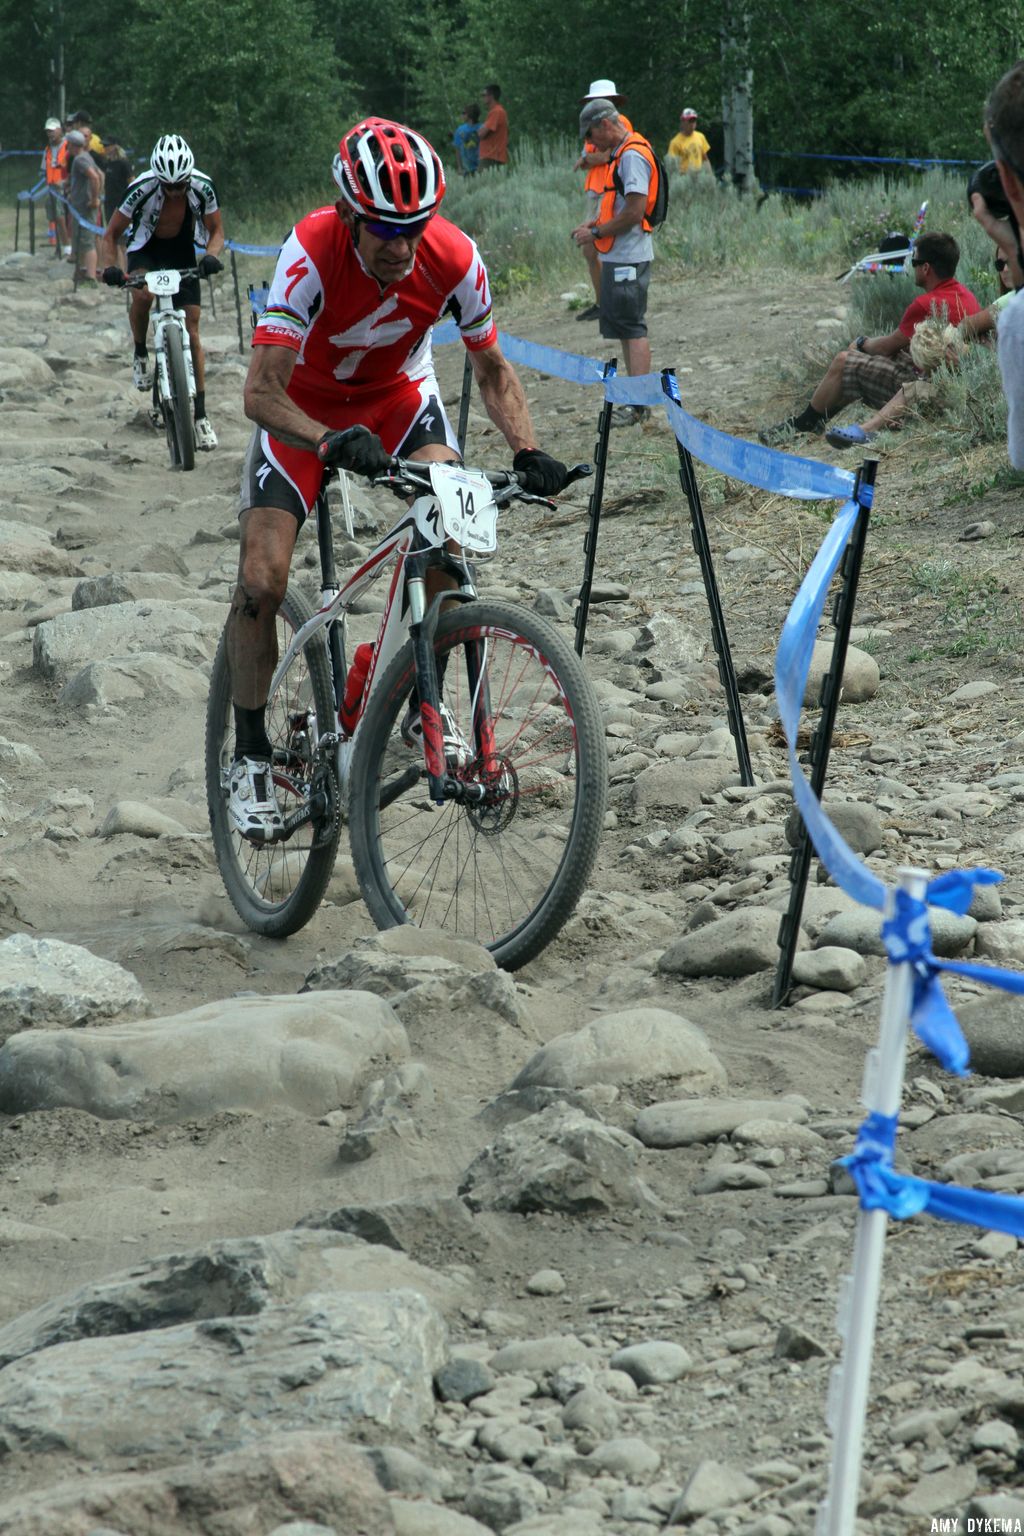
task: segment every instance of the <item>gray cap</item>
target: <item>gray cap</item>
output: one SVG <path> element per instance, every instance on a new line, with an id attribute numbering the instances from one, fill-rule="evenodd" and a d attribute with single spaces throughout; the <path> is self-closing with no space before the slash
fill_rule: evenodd
<path id="1" fill-rule="evenodd" d="M 598 121 L 619 117 L 618 109 L 612 101 L 606 98 L 596 98 L 587 102 L 580 113 L 579 126 L 581 135 L 585 135 L 592 126 Z"/>
<path id="2" fill-rule="evenodd" d="M 77 130 L 72 130 L 66 136 L 68 143 L 79 147 L 84 147 L 86 143 L 85 135 Z"/>

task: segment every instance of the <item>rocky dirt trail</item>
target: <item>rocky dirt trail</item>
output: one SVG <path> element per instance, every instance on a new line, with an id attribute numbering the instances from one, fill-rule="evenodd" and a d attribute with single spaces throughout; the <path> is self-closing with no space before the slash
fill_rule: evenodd
<path id="1" fill-rule="evenodd" d="M 242 375 L 226 293 L 204 323 L 218 451 L 176 477 L 130 383 L 124 310 L 110 293 L 75 293 L 51 261 L 0 259 L 0 685 L 0 935 L 0 1536 L 628 1536 L 680 1525 L 699 1535 L 806 1536 L 829 1464 L 824 1413 L 839 1279 L 849 1267 L 856 1206 L 836 1158 L 852 1149 L 865 1048 L 875 1040 L 884 969 L 874 921 L 823 880 L 809 889 L 792 1007 L 769 1010 L 777 925 L 787 900 L 789 789 L 770 683 L 775 638 L 829 514 L 703 475 L 710 528 L 758 783 L 740 788 L 667 428 L 615 435 L 587 656 L 606 718 L 612 805 L 593 888 L 556 942 L 513 979 L 473 945 L 409 928 L 378 936 L 361 904 L 344 842 L 327 901 L 306 930 L 279 944 L 243 929 L 221 889 L 208 836 L 202 765 L 204 694 L 236 562 Z M 951 458 L 912 430 L 885 457 L 827 795 L 844 832 L 878 872 L 992 863 L 1009 875 L 964 917 L 936 923 L 936 949 L 1024 967 L 1024 782 L 1017 505 L 990 482 L 1002 461 L 994 452 Z M 954 1516 L 1024 1518 L 1018 1454 L 1024 1415 L 1024 1286 L 1015 1240 L 918 1220 L 891 1232 L 868 1435 L 861 1531 L 902 1536 Z M 789 403 L 772 365 L 810 314 L 822 335 L 846 336 L 834 283 L 789 284 L 663 283 L 651 302 L 657 365 L 678 364 L 686 401 L 717 424 L 746 435 Z M 992 1189 L 1024 1191 L 1024 1047 L 1020 1005 L 951 981 L 977 1072 L 957 1083 L 914 1048 L 900 1146 L 908 1168 Z M 585 494 L 577 488 L 552 515 L 509 515 L 483 588 L 503 588 L 568 629 L 582 558 Z M 570 461 L 591 455 L 597 398 L 527 374 L 541 442 Z M 522 300 L 500 314 L 507 330 L 573 350 L 602 350 L 592 328 Z M 505 445 L 474 409 L 470 458 L 501 465 Z M 389 509 L 357 491 L 357 541 L 367 547 Z M 438 371 L 454 406 L 462 357 L 442 348 Z M 296 565 L 312 585 L 316 552 L 307 536 Z"/>

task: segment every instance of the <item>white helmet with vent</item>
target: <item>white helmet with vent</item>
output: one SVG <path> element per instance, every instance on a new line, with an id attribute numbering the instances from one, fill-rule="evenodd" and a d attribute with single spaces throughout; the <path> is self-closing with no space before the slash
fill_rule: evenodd
<path id="1" fill-rule="evenodd" d="M 154 147 L 151 158 L 151 171 L 161 182 L 172 184 L 186 182 L 195 168 L 195 160 L 191 150 L 183 138 L 175 134 L 161 136 Z"/>

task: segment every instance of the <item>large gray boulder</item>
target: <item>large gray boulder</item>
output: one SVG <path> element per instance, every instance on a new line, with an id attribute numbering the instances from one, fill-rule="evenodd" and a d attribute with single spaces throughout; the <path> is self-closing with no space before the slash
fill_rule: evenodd
<path id="1" fill-rule="evenodd" d="M 673 760 L 655 763 L 638 774 L 632 789 L 632 801 L 638 809 L 659 809 L 686 815 L 701 806 L 703 795 L 710 795 L 739 782 L 735 759 L 727 755 L 718 758 Z"/>
<path id="2" fill-rule="evenodd" d="M 1024 999 L 992 990 L 983 1001 L 957 1007 L 957 1016 L 970 1049 L 970 1063 L 972 1070 L 990 1076 L 1012 1079 L 1024 1078 Z"/>
<path id="3" fill-rule="evenodd" d="M 121 1459 L 220 1452 L 275 1431 L 383 1429 L 413 1435 L 434 1417 L 433 1375 L 445 1358 L 445 1329 L 440 1315 L 424 1297 L 411 1289 L 378 1293 L 325 1291 L 270 1305 L 256 1316 L 220 1318 L 139 1333 L 55 1345 L 9 1364 L 0 1374 L 0 1435 L 9 1449 L 30 1456 L 56 1453 L 109 1466 Z"/>
<path id="4" fill-rule="evenodd" d="M 39 576 L 73 576 L 78 569 L 66 551 L 55 545 L 51 533 L 27 523 L 0 519 L 0 569 L 13 572 L 29 573 Z"/>
<path id="5" fill-rule="evenodd" d="M 578 1030 L 555 1037 L 529 1060 L 512 1084 L 513 1090 L 536 1086 L 577 1088 L 597 1083 L 632 1085 L 664 1078 L 683 1079 L 685 1088 L 697 1095 L 725 1086 L 726 1073 L 700 1028 L 682 1016 L 660 1008 L 636 1008 L 599 1017 Z"/>
<path id="6" fill-rule="evenodd" d="M 863 955 L 884 955 L 886 951 L 881 936 L 882 915 L 871 908 L 860 908 L 854 911 L 839 912 L 827 922 L 814 939 L 816 947 L 834 946 L 854 950 Z M 929 908 L 932 937 L 932 949 L 936 956 L 946 958 L 962 954 L 969 949 L 979 925 L 973 917 L 960 915 L 938 908 Z"/>
<path id="7" fill-rule="evenodd" d="M 170 699 L 200 701 L 209 693 L 209 681 L 204 670 L 195 665 L 151 652 L 144 652 L 130 657 L 91 661 L 73 673 L 59 694 L 60 705 L 72 709 L 84 709 L 93 706 L 103 707 L 146 699 L 156 702 L 163 702 Z"/>
<path id="8" fill-rule="evenodd" d="M 622 1131 L 592 1119 L 577 1109 L 559 1103 L 510 1127 L 479 1154 L 464 1175 L 459 1191 L 471 1209 L 522 1212 L 544 1211 L 584 1214 L 645 1205 L 651 1198 L 636 1175 L 639 1147 L 634 1139 Z"/>
<path id="9" fill-rule="evenodd" d="M 0 1048 L 0 1112 L 13 1113 L 70 1106 L 107 1119 L 128 1118 L 173 1123 L 226 1110 L 287 1108 L 313 1116 L 354 1103 L 363 1084 L 383 1066 L 406 1060 L 410 1051 L 405 1031 L 386 1002 L 370 994 L 339 992 L 231 999 L 205 1005 L 182 1014 L 92 1030 L 21 1033 Z"/>
<path id="10" fill-rule="evenodd" d="M 338 1231 L 291 1230 L 263 1236 L 218 1240 L 193 1249 L 152 1259 L 43 1303 L 0 1328 L 0 1371 L 13 1361 L 57 1345 L 82 1340 L 136 1333 L 219 1317 L 257 1316 L 275 1303 L 296 1300 L 309 1293 L 415 1289 L 441 1308 L 455 1305 L 463 1293 L 455 1282 L 401 1254 Z"/>
<path id="11" fill-rule="evenodd" d="M 841 703 L 861 703 L 873 698 L 880 684 L 880 673 L 877 661 L 868 653 L 850 644 L 846 651 L 841 687 Z M 806 707 L 816 708 L 820 706 L 822 681 L 832 662 L 833 642 L 819 639 L 814 645 L 808 675 L 805 696 Z"/>
<path id="12" fill-rule="evenodd" d="M 140 653 L 155 653 L 197 665 L 211 659 L 224 619 L 223 605 L 194 599 L 187 607 L 166 601 L 148 599 L 65 613 L 36 626 L 33 638 L 33 667 L 42 677 L 63 683 L 91 661 L 133 657 Z"/>
<path id="13" fill-rule="evenodd" d="M 634 1127 L 637 1138 L 647 1147 L 668 1148 L 710 1141 L 729 1134 L 747 1122 L 772 1121 L 801 1124 L 808 1119 L 806 1108 L 796 1100 L 776 1099 L 766 1100 L 724 1099 L 667 1101 L 650 1106 L 639 1113 Z"/>
<path id="14" fill-rule="evenodd" d="M 121 966 L 98 957 L 86 948 L 47 938 L 36 938 L 24 933 L 14 933 L 0 943 L 0 1036 L 37 1026 L 79 1026 L 147 1011 L 146 997 L 136 977 Z"/>
<path id="15" fill-rule="evenodd" d="M 27 1493 L 20 1493 L 0 1504 L 0 1531 L 5 1536 L 173 1536 L 241 1536 L 242 1530 L 270 1532 L 276 1527 L 306 1531 L 322 1529 L 362 1536 L 395 1536 L 388 1500 L 361 1448 L 347 1443 L 343 1434 L 327 1429 L 316 1431 L 293 1431 L 250 1440 L 243 1448 L 211 1456 L 194 1454 L 158 1471 L 80 1475 Z M 251 1523 L 258 1509 L 258 1527 Z"/>
<path id="16" fill-rule="evenodd" d="M 658 969 L 664 973 L 688 976 L 710 976 L 741 977 L 774 967 L 778 959 L 778 940 L 779 920 L 775 913 L 764 908 L 736 910 L 681 937 L 664 952 L 658 962 Z"/>

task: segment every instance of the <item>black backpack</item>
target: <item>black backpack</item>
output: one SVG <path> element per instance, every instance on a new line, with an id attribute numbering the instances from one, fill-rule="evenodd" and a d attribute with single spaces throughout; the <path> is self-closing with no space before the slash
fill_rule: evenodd
<path id="1" fill-rule="evenodd" d="M 653 208 L 646 218 L 652 229 L 659 227 L 666 219 L 669 201 L 669 180 L 667 170 L 663 160 L 648 142 L 644 140 L 651 153 L 656 169 L 657 184 Z M 634 145 L 629 142 L 643 137 L 632 132 L 624 142 L 615 158 L 613 174 L 613 183 L 615 190 L 620 197 L 624 195 L 619 169 L 619 161 L 621 154 Z"/>

